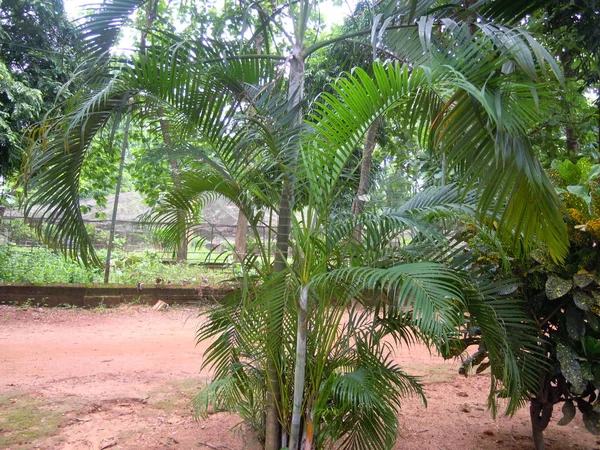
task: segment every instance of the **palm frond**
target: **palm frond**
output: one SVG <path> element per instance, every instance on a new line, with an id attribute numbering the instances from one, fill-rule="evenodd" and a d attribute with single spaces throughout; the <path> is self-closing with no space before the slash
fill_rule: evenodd
<path id="1" fill-rule="evenodd" d="M 547 357 L 537 337 L 535 328 L 525 313 L 524 304 L 509 294 L 516 289 L 514 280 L 495 281 L 486 276 L 479 276 L 473 280 L 474 288 L 466 298 L 466 304 L 471 320 L 471 326 L 480 327 L 483 347 L 487 352 L 491 368 L 492 381 L 488 404 L 495 415 L 497 408 L 497 396 L 509 398 L 505 413 L 511 415 L 528 400 L 528 393 L 537 391 L 540 373 L 548 366 Z"/>
<path id="2" fill-rule="evenodd" d="M 396 307 L 405 311 L 412 311 L 412 316 L 414 323 L 425 335 L 438 336 L 452 335 L 455 329 L 460 323 L 460 306 L 463 302 L 460 287 L 461 277 L 454 271 L 441 264 L 423 263 L 402 264 L 386 268 L 353 267 L 336 269 L 315 278 L 315 284 L 328 283 L 335 283 L 341 286 L 348 285 L 357 285 L 364 290 L 378 290 L 385 294 Z"/>
<path id="3" fill-rule="evenodd" d="M 129 18 L 134 11 L 144 5 L 149 0 L 104 0 L 100 3 L 90 3 L 85 6 L 94 12 L 82 18 L 79 28 L 83 39 L 85 51 L 95 57 L 107 55 L 116 42 L 120 32 L 129 22 Z"/>

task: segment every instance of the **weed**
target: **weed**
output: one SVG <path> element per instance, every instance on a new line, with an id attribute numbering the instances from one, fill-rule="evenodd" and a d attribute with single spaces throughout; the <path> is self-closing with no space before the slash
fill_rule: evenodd
<path id="1" fill-rule="evenodd" d="M 2 429 L 2 433 L 0 433 L 0 448 L 24 449 L 28 448 L 27 444 L 35 440 L 46 438 L 55 434 L 60 425 L 62 419 L 60 412 L 46 410 L 43 403 L 23 393 L 15 392 L 0 394 L 0 429 Z"/>
<path id="2" fill-rule="evenodd" d="M 73 304 L 67 303 L 62 303 L 56 306 L 59 308 L 72 309 L 77 309 L 78 307 L 78 306 Z"/>
<path id="3" fill-rule="evenodd" d="M 104 302 L 104 297 L 102 297 L 102 299 L 98 305 L 94 308 L 94 311 L 101 313 L 105 313 L 107 309 L 107 308 Z"/>

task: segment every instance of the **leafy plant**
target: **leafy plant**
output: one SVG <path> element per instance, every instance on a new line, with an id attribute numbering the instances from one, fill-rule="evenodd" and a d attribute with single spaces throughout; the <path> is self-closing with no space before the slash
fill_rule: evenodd
<path id="1" fill-rule="evenodd" d="M 579 410 L 582 415 L 585 427 L 591 433 L 600 434 L 600 330 L 600 275 L 597 271 L 600 264 L 600 219 L 600 209 L 589 209 L 584 199 L 572 193 L 562 193 L 565 204 L 565 220 L 570 241 L 569 253 L 563 263 L 554 262 L 544 247 L 533 252 L 528 259 L 515 258 L 501 241 L 493 237 L 485 240 L 486 234 L 481 231 L 471 234 L 468 247 L 477 254 L 477 265 L 490 272 L 498 280 L 511 275 L 517 277 L 512 282 L 512 295 L 524 303 L 520 313 L 528 312 L 521 320 L 534 326 L 537 332 L 529 338 L 535 340 L 547 363 L 537 368 L 523 366 L 522 370 L 531 372 L 536 383 L 527 385 L 534 441 L 538 450 L 544 449 L 543 432 L 548 425 L 556 405 L 562 403 L 563 416 L 558 425 L 568 425 Z M 576 164 L 568 162 L 556 167 L 561 167 L 559 183 L 578 182 L 587 188 L 597 183 L 595 176 L 589 177 L 590 163 Z M 477 367 L 477 373 L 489 367 L 487 346 L 482 345 L 477 353 L 468 358 L 463 368 Z M 454 355 L 458 355 L 470 344 L 483 342 L 476 336 L 472 336 L 470 328 L 466 336 L 453 344 Z M 495 308 L 501 319 L 510 311 Z M 582 168 L 588 167 L 587 172 L 578 172 Z M 522 332 L 516 328 L 511 334 Z M 475 335 L 481 330 L 475 329 Z"/>
<path id="2" fill-rule="evenodd" d="M 38 243 L 37 236 L 33 228 L 28 225 L 23 219 L 11 219 L 3 219 L 0 223 L 0 232 L 2 232 L 10 242 L 18 244 L 24 244 L 25 242 Z"/>
<path id="3" fill-rule="evenodd" d="M 36 248 L 2 247 L 0 251 L 0 281 L 5 282 L 55 283 L 86 283 L 98 280 L 98 270 L 87 268 L 75 261 L 66 258 L 62 255 L 44 248 Z"/>

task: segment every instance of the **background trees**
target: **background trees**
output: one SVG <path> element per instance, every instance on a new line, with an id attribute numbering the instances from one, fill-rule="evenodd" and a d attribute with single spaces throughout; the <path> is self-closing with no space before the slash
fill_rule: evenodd
<path id="1" fill-rule="evenodd" d="M 68 97 L 70 88 L 64 88 L 65 83 L 71 79 L 79 60 L 77 31 L 75 26 L 65 16 L 62 0 L 48 0 L 33 2 L 18 0 L 8 0 L 3 2 L 0 8 L 0 19 L 2 26 L 0 37 L 0 60 L 3 69 L 2 118 L 3 137 L 0 143 L 0 174 L 11 175 L 20 163 L 24 147 L 22 136 L 27 127 L 40 119 L 40 114 L 51 109 L 55 102 L 63 100 Z"/>

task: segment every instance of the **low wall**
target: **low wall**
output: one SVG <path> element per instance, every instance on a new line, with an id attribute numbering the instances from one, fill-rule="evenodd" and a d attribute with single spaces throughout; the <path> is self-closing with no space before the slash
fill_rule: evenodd
<path id="1" fill-rule="evenodd" d="M 214 288 L 208 286 L 144 285 L 139 286 L 118 284 L 41 284 L 19 283 L 0 283 L 0 304 L 9 304 L 16 305 L 29 304 L 53 307 L 66 304 L 81 307 L 95 307 L 101 305 L 111 306 L 126 302 L 134 302 L 153 305 L 160 299 L 170 304 L 179 304 L 203 302 L 213 302 L 222 298 L 228 293 L 232 291 L 232 287 Z"/>

